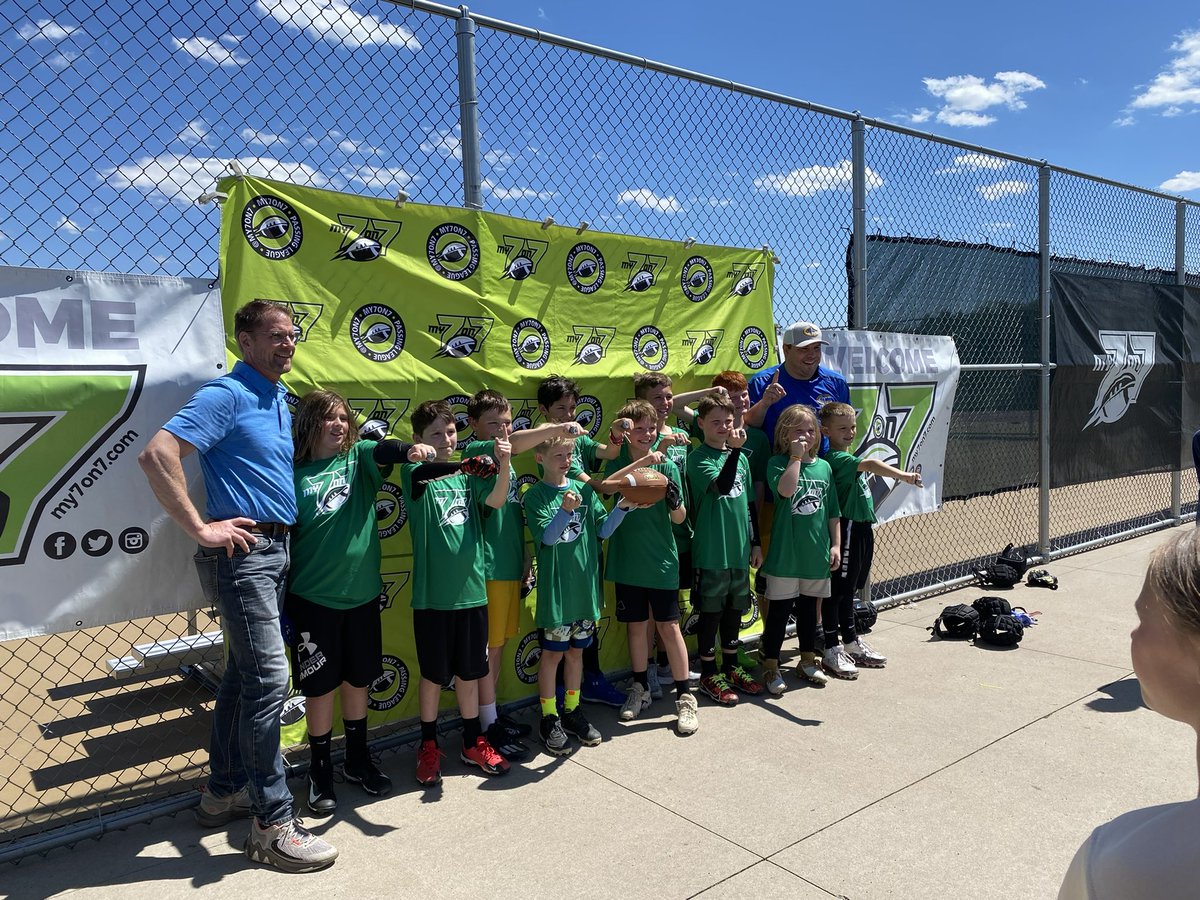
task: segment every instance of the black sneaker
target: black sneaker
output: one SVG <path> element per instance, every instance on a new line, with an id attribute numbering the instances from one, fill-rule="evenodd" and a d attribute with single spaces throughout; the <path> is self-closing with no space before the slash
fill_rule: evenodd
<path id="1" fill-rule="evenodd" d="M 547 752 L 554 756 L 566 756 L 570 751 L 569 741 L 558 716 L 550 714 L 542 716 L 540 727 L 540 735 L 541 741 Z"/>
<path id="2" fill-rule="evenodd" d="M 497 718 L 496 723 L 502 727 L 512 738 L 522 738 L 531 734 L 532 728 L 527 724 L 516 721 L 504 714 L 500 714 Z"/>
<path id="3" fill-rule="evenodd" d="M 488 741 L 498 753 L 510 762 L 521 762 L 528 756 L 528 749 L 521 741 L 514 737 L 499 722 L 495 722 L 486 730 Z"/>
<path id="4" fill-rule="evenodd" d="M 374 759 L 368 759 L 364 764 L 354 765 L 348 762 L 343 766 L 343 773 L 346 781 L 358 785 L 368 794 L 372 796 L 384 796 L 390 793 L 392 786 L 392 780 L 380 770 Z"/>
<path id="5" fill-rule="evenodd" d="M 585 746 L 596 746 L 600 744 L 602 739 L 600 732 L 589 722 L 581 707 L 565 713 L 562 718 L 562 726 L 569 734 L 573 735 Z"/>
<path id="6" fill-rule="evenodd" d="M 307 780 L 308 784 L 307 807 L 314 816 L 325 817 L 331 815 L 336 807 L 336 797 L 333 786 L 333 775 L 331 767 L 311 767 Z"/>

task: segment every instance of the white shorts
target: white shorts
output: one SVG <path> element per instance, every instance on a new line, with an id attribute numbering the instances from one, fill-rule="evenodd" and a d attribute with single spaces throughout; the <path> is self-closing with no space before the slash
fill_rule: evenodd
<path id="1" fill-rule="evenodd" d="M 774 576 L 767 574 L 766 579 L 766 585 L 765 596 L 767 600 L 776 600 L 789 599 L 799 596 L 806 596 L 820 598 L 825 598 L 831 596 L 831 582 L 829 578 L 819 579 L 806 579 Z"/>

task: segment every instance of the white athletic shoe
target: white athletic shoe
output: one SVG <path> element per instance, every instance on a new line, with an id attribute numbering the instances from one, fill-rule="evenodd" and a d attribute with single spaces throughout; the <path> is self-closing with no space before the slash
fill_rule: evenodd
<path id="1" fill-rule="evenodd" d="M 677 717 L 676 729 L 678 734 L 683 735 L 694 734 L 698 729 L 698 703 L 693 693 L 687 693 L 680 696 L 676 701 Z"/>
<path id="2" fill-rule="evenodd" d="M 825 671 L 837 678 L 845 680 L 855 680 L 858 676 L 858 670 L 840 644 L 834 647 L 825 650 L 822 660 L 822 665 Z"/>
<path id="3" fill-rule="evenodd" d="M 801 654 L 801 659 L 796 668 L 796 673 L 800 678 L 818 686 L 822 686 L 828 683 L 829 679 L 822 669 L 821 658 L 814 652 L 806 652 Z"/>
<path id="4" fill-rule="evenodd" d="M 845 650 L 857 667 L 866 668 L 884 668 L 887 662 L 887 658 L 870 647 L 860 636 L 854 641 L 847 644 Z"/>
<path id="5" fill-rule="evenodd" d="M 651 702 L 651 697 L 648 691 L 635 680 L 629 689 L 625 702 L 622 706 L 619 715 L 620 721 L 631 721 L 637 718 L 641 712 L 648 708 Z"/>

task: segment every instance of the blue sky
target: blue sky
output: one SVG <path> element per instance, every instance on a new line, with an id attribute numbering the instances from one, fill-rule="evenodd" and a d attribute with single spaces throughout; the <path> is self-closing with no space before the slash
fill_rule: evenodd
<path id="1" fill-rule="evenodd" d="M 452 22 L 375 0 L 113 0 L 98 6 L 50 0 L 0 1 L 0 126 L 13 147 L 0 157 L 0 263 L 207 276 L 216 272 L 217 212 L 194 203 L 234 159 L 253 174 L 386 198 L 403 188 L 419 201 L 455 205 L 462 201 Z M 1021 2 L 975 7 L 959 3 L 600 3 L 479 0 L 473 11 L 746 84 L 1105 177 L 1200 199 L 1200 8 L 1184 2 L 1062 4 Z M 782 258 L 776 296 L 831 325 L 844 311 L 849 185 L 849 125 L 557 51 L 481 30 L 478 46 L 485 208 L 533 219 L 589 220 L 594 228 L 739 246 L 771 245 Z M 1029 248 L 1036 243 L 1035 171 L 874 131 L 868 142 L 868 229 Z M 1056 232 L 1054 252 L 1170 267 L 1173 219 L 1169 204 L 1125 206 L 1081 190 Z M 1108 222 L 1094 222 L 1085 201 L 1107 207 Z M 1192 247 L 1188 266 L 1200 267 L 1200 248 Z"/>

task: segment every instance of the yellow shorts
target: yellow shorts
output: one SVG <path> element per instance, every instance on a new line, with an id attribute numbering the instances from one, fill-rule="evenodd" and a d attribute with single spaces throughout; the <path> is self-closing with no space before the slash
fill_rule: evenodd
<path id="1" fill-rule="evenodd" d="M 521 607 L 520 589 L 521 585 L 520 581 L 500 581 L 488 580 L 486 584 L 486 589 L 488 612 L 488 647 L 498 647 L 503 645 L 518 633 Z"/>

